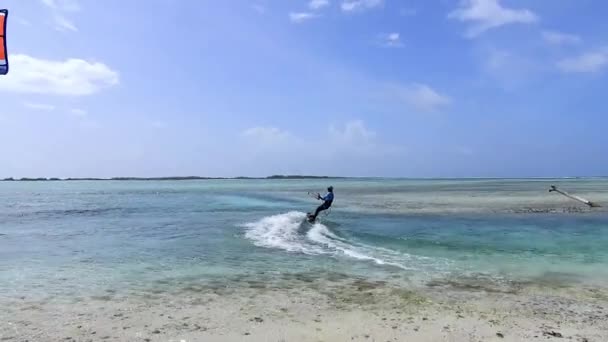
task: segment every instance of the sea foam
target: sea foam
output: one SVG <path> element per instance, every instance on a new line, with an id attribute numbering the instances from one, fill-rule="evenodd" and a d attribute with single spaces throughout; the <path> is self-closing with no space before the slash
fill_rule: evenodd
<path id="1" fill-rule="evenodd" d="M 312 255 L 324 255 L 341 256 L 360 260 L 371 261 L 379 265 L 388 265 L 408 270 L 413 268 L 405 263 L 413 259 L 411 255 L 359 243 L 339 236 L 333 232 L 326 226 L 321 223 L 317 222 L 310 226 L 305 222 L 306 214 L 296 211 L 265 217 L 258 221 L 245 224 L 246 231 L 244 235 L 256 245 L 261 247 L 281 249 L 290 252 L 297 252 Z"/>

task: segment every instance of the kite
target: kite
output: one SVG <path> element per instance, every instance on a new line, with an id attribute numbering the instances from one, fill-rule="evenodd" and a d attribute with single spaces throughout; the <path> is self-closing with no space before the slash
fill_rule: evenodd
<path id="1" fill-rule="evenodd" d="M 9 67 L 8 62 L 7 48 L 6 41 L 6 26 L 8 14 L 8 10 L 4 9 L 0 9 L 0 75 L 7 75 Z"/>

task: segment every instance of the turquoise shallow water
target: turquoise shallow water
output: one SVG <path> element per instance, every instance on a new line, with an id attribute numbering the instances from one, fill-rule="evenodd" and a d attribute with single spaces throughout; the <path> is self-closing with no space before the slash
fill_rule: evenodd
<path id="1" fill-rule="evenodd" d="M 608 205 L 608 179 L 566 180 L 423 180 L 359 179 L 355 180 L 267 180 L 0 182 L 0 297 L 94 295 L 107 292 L 131 292 L 210 282 L 228 284 L 246 279 L 268 282 L 339 275 L 386 279 L 422 285 L 445 279 L 464 279 L 483 282 L 520 282 L 608 285 L 608 212 L 603 208 L 588 210 L 569 200 L 546 191 L 551 183 Z M 330 181 L 336 187 L 336 202 L 331 212 L 314 225 L 304 223 L 304 213 L 319 203 L 306 195 L 306 190 L 322 191 Z"/>

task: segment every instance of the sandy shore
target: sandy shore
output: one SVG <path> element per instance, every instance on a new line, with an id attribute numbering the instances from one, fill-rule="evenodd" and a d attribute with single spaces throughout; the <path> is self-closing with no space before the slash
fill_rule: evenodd
<path id="1" fill-rule="evenodd" d="M 0 341 L 270 341 L 530 341 L 539 340 L 608 341 L 608 292 L 595 288 L 525 288 L 501 290 L 479 287 L 458 288 L 448 284 L 437 284 L 424 290 L 413 291 L 379 282 L 352 280 L 348 282 L 302 284 L 279 288 L 260 285 L 233 288 L 190 285 L 175 292 L 157 291 L 122 295 L 112 292 L 102 296 L 74 298 L 68 301 L 56 299 L 32 300 L 26 297 L 3 299 L 0 315 Z"/>

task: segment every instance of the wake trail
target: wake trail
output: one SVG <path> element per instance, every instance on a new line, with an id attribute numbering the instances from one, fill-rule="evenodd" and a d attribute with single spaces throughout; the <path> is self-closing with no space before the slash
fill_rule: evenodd
<path id="1" fill-rule="evenodd" d="M 244 225 L 246 230 L 245 237 L 252 241 L 256 246 L 279 249 L 290 252 L 303 253 L 309 255 L 329 255 L 337 257 L 341 256 L 357 260 L 370 261 L 380 265 L 387 265 L 400 268 L 404 270 L 415 270 L 420 258 L 412 255 L 381 247 L 372 246 L 341 237 L 334 233 L 326 226 L 319 222 L 315 223 L 306 231 L 302 225 L 305 224 L 306 214 L 302 212 L 292 211 L 286 213 L 265 217 L 255 222 L 251 222 Z"/>

